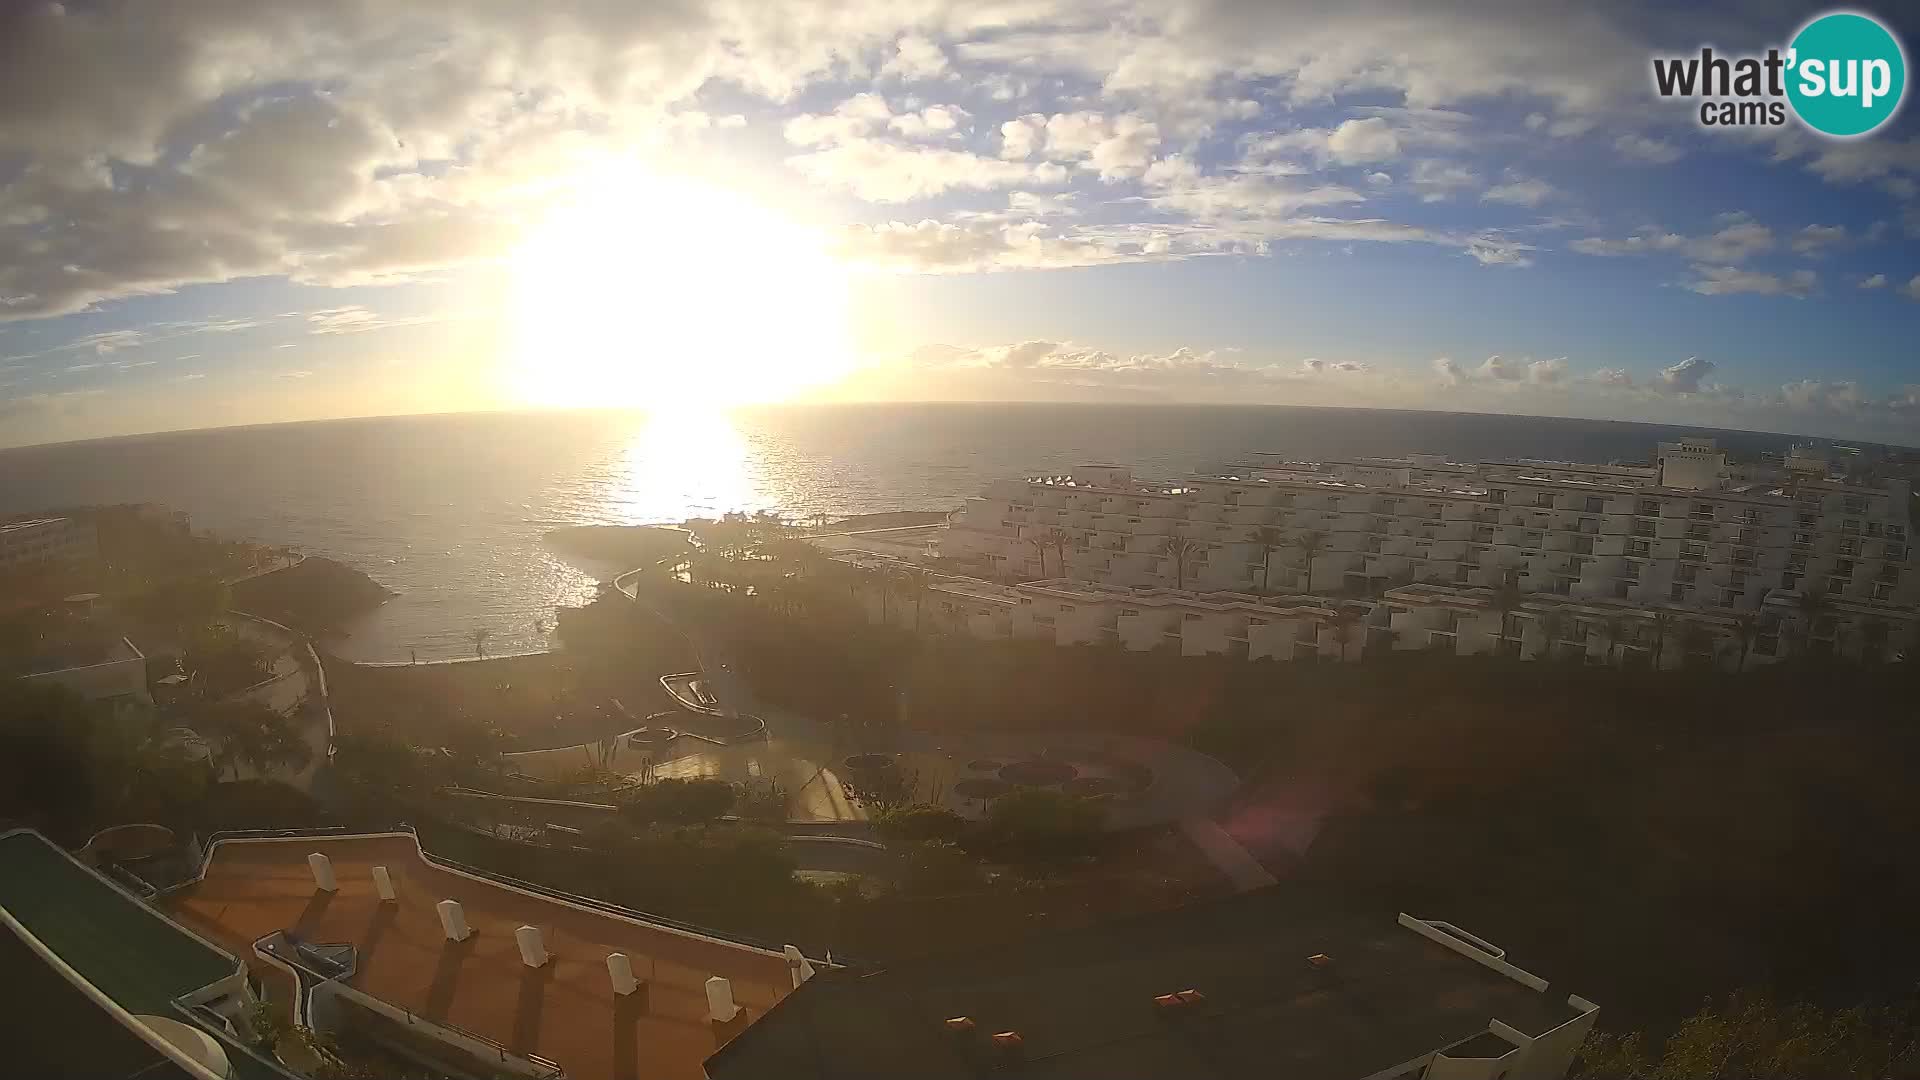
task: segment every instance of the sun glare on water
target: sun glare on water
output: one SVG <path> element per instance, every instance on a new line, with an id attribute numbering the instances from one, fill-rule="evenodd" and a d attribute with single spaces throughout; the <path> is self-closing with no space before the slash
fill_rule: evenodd
<path id="1" fill-rule="evenodd" d="M 514 390 L 528 404 L 560 406 L 596 405 L 710 409 L 716 406 L 783 400 L 806 388 L 834 381 L 851 369 L 845 272 L 827 251 L 824 237 L 726 189 L 634 167 L 603 169 L 582 183 L 535 229 L 513 256 Z"/>

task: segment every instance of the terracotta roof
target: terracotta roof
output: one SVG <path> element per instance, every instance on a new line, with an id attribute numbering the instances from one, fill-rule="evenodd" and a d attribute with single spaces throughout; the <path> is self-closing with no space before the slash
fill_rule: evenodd
<path id="1" fill-rule="evenodd" d="M 351 943 L 358 948 L 358 969 L 348 982 L 357 989 L 426 1017 L 488 1038 L 519 1054 L 535 1054 L 558 1063 L 572 1080 L 702 1079 L 702 1061 L 789 992 L 789 969 L 778 954 L 662 925 L 621 917 L 435 866 L 424 859 L 413 836 L 393 835 L 230 841 L 215 846 L 204 880 L 167 900 L 172 915 L 241 955 L 251 956 L 254 940 L 287 929 L 314 943 Z M 728 978 L 743 1015 L 725 1026 L 709 1022 L 703 984 L 711 974 Z M 629 998 L 613 995 L 604 958 L 615 951 L 627 954 L 644 987 Z M 522 924 L 540 927 L 552 961 L 537 970 L 523 964 L 513 934 Z M 474 932 L 465 942 L 447 943 L 434 906 L 443 899 L 458 899 Z M 339 885 L 337 893 L 316 893 L 306 857 L 315 850 L 330 857 Z M 374 865 L 387 866 L 398 896 L 392 904 L 379 901 L 370 874 Z"/>

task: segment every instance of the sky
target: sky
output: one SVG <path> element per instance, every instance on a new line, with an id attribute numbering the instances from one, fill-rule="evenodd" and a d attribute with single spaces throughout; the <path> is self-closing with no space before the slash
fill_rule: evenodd
<path id="1" fill-rule="evenodd" d="M 1506 2 L 1158 2 L 738 0 L 634 4 L 620 0 L 147 0 L 5 5 L 0 17 L 0 446 L 174 429 L 357 415 L 576 405 L 688 408 L 767 400 L 997 400 L 1227 402 L 1421 408 L 1647 420 L 1920 444 L 1920 116 L 1911 106 L 1870 136 L 1840 142 L 1798 125 L 1703 128 L 1695 104 L 1655 94 L 1651 58 L 1782 46 L 1823 5 Z M 1892 4 L 1863 4 L 1907 42 L 1920 41 L 1920 20 Z"/>

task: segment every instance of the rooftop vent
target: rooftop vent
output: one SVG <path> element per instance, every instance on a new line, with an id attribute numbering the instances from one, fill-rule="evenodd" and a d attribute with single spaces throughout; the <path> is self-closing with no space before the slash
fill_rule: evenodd
<path id="1" fill-rule="evenodd" d="M 968 1034 L 975 1030 L 976 1024 L 972 1017 L 962 1015 L 949 1018 L 943 1022 L 948 1031 L 958 1034 Z"/>
<path id="2" fill-rule="evenodd" d="M 1322 953 L 1316 953 L 1307 958 L 1308 964 L 1314 968 L 1320 970 L 1329 969 L 1333 962 L 1333 958 L 1330 955 Z"/>
<path id="3" fill-rule="evenodd" d="M 1155 1008 L 1166 1011 L 1175 1011 L 1196 1006 L 1204 1002 L 1205 996 L 1196 989 L 1189 988 L 1177 992 L 1159 995 L 1154 998 Z"/>
<path id="4" fill-rule="evenodd" d="M 991 1036 L 991 1041 L 996 1048 L 1008 1054 L 1019 1052 L 1023 1045 L 1023 1038 L 1020 1032 L 1013 1030 L 1009 1030 L 996 1033 Z"/>

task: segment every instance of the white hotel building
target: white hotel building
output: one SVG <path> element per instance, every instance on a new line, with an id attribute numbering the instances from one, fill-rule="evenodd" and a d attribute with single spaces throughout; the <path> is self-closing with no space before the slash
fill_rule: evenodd
<path id="1" fill-rule="evenodd" d="M 1181 650 L 1285 658 L 1307 651 L 1356 658 L 1369 647 L 1451 648 L 1466 654 L 1500 647 L 1504 620 L 1521 655 L 1576 652 L 1598 662 L 1656 654 L 1664 667 L 1683 662 L 1689 648 L 1727 659 L 1741 652 L 1740 615 L 1760 611 L 1760 633 L 1745 648 L 1749 665 L 1803 649 L 1890 660 L 1908 651 L 1920 613 L 1920 569 L 1909 566 L 1909 489 L 1905 480 L 1847 481 L 1830 475 L 1824 459 L 1798 450 L 1777 469 L 1734 469 L 1710 440 L 1660 444 L 1655 465 L 1594 465 L 1524 459 L 1464 464 L 1426 456 L 1303 463 L 1260 456 L 1221 475 L 1165 484 L 1140 484 L 1124 466 L 1088 466 L 1063 476 L 997 481 L 957 512 L 939 547 L 946 562 L 986 579 L 943 581 L 932 586 L 968 630 L 986 636 L 1053 636 L 1063 644 L 1111 636 L 1131 649 L 1158 645 L 1177 609 Z M 1494 607 L 1493 590 L 1509 581 L 1529 595 L 1508 621 Z M 1800 601 L 1807 589 L 1821 592 L 1826 604 L 1809 616 Z M 1310 535 L 1320 540 L 1310 570 L 1298 540 Z M 1346 645 L 1328 649 L 1336 626 Z"/>

